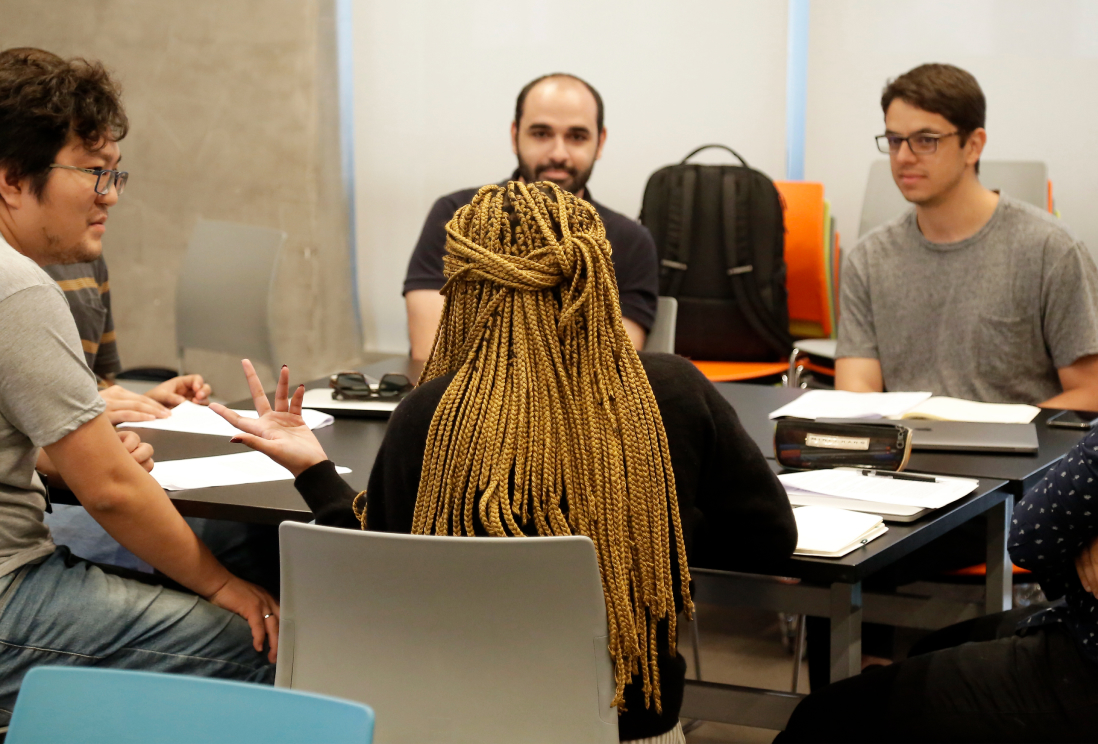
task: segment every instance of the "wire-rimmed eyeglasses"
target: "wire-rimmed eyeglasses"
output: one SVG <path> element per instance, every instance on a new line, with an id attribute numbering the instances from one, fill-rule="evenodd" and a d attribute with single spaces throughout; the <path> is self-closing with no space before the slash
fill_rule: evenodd
<path id="1" fill-rule="evenodd" d="M 110 186 L 113 184 L 119 197 L 123 192 L 130 173 L 124 171 L 101 169 L 87 169 L 68 165 L 52 164 L 48 167 L 78 171 L 96 176 L 95 193 L 105 197 L 109 192 Z"/>
<path id="2" fill-rule="evenodd" d="M 902 145 L 906 141 L 912 153 L 917 154 L 931 154 L 936 152 L 939 140 L 959 134 L 959 130 L 944 134 L 918 133 L 903 137 L 892 134 L 877 135 L 875 138 L 879 151 L 883 153 L 898 153 Z"/>

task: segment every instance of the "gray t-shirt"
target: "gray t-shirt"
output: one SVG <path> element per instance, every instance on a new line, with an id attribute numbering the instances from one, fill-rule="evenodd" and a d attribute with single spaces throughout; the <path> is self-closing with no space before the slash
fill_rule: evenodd
<path id="1" fill-rule="evenodd" d="M 40 447 L 54 443 L 105 411 L 105 404 L 97 392 L 95 377 L 86 364 L 74 320 L 61 288 L 39 266 L 17 252 L 0 236 L 0 338 L 4 347 L 0 354 L 0 577 L 52 552 L 55 548 L 43 519 L 46 490 L 34 467 Z"/>
<path id="2" fill-rule="evenodd" d="M 921 391 L 979 401 L 1037 404 L 1062 392 L 1057 370 L 1098 351 L 1098 271 L 1087 249 L 1057 219 L 1031 206 L 1003 195 L 989 222 L 973 236 L 957 243 L 934 244 L 921 235 L 914 210 L 870 233 L 851 250 L 843 261 L 837 356 L 879 359 L 886 391 Z"/>

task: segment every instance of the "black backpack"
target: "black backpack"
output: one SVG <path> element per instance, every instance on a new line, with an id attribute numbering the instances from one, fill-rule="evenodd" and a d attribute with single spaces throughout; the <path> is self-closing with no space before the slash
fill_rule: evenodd
<path id="1" fill-rule="evenodd" d="M 724 145 L 706 145 L 691 152 L 680 164 L 663 167 L 652 174 L 646 185 L 640 219 L 654 237 L 660 262 L 660 295 L 675 297 L 679 302 L 675 352 L 690 358 L 711 361 L 775 361 L 789 357 L 792 349 L 787 307 L 783 209 L 782 199 L 769 177 L 749 167 L 740 155 Z M 690 157 L 709 147 L 721 147 L 739 159 L 742 165 L 704 165 L 687 163 Z"/>

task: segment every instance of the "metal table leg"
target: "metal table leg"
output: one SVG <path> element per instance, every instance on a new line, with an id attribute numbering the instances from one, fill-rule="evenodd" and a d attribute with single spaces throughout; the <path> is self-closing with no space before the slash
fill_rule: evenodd
<path id="1" fill-rule="evenodd" d="M 835 583 L 830 589 L 830 681 L 835 682 L 858 674 L 861 670 L 862 594 L 861 583 L 847 584 Z"/>
<path id="2" fill-rule="evenodd" d="M 1007 544 L 1013 508 L 1013 497 L 1011 496 L 987 511 L 987 549 L 985 585 L 985 613 L 990 614 L 1011 610 L 1013 593 L 1012 564 L 1008 556 Z"/>

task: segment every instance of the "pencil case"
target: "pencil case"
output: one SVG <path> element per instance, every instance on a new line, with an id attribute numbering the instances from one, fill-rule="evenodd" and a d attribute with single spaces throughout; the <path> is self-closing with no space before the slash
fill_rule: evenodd
<path id="1" fill-rule="evenodd" d="M 889 422 L 832 423 L 796 418 L 777 419 L 774 442 L 776 459 L 784 467 L 798 469 L 817 469 L 839 467 L 860 467 L 899 472 L 906 466 L 910 456 L 912 439 L 910 429 L 902 425 Z"/>

